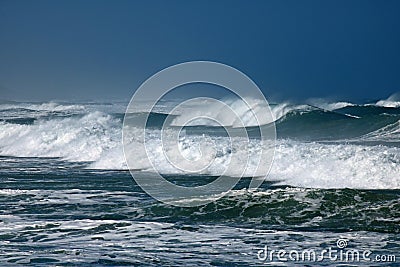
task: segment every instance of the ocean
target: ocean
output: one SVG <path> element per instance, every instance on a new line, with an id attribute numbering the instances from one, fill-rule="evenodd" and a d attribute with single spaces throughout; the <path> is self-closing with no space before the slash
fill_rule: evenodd
<path id="1" fill-rule="evenodd" d="M 47 102 L 37 103 L 0 101 L 0 266 L 68 266 L 269 266 L 328 266 L 332 265 L 351 266 L 400 266 L 400 101 L 383 100 L 364 104 L 345 102 L 322 102 L 310 104 L 275 103 L 270 105 L 276 126 L 275 157 L 266 181 L 256 190 L 247 189 L 251 177 L 245 175 L 224 197 L 217 196 L 207 204 L 194 207 L 176 207 L 154 200 L 138 186 L 128 170 L 122 150 L 121 138 L 126 102 Z M 197 174 L 177 170 L 161 157 L 159 132 L 174 101 L 165 101 L 159 103 L 149 116 L 148 127 L 150 133 L 148 137 L 149 155 L 154 158 L 159 172 L 172 183 L 188 186 L 198 186 L 215 180 L 231 156 L 241 152 L 228 148 L 229 139 L 221 127 L 208 122 L 198 122 L 183 128 L 184 134 L 179 136 L 180 151 L 189 158 L 201 157 L 197 142 L 206 139 L 216 146 L 216 161 Z M 141 154 L 136 154 L 134 174 L 152 176 Z M 256 153 L 260 147 L 259 139 L 251 137 L 254 127 L 249 120 L 244 126 L 250 137 L 249 149 Z M 177 127 L 189 111 L 177 112 L 172 116 Z M 220 119 L 234 129 L 234 123 L 221 113 Z M 322 254 L 322 250 L 331 250 L 332 255 Z M 360 253 L 349 258 L 348 251 Z M 234 170 L 228 176 L 237 177 Z M 144 116 L 139 112 L 131 116 Z"/>

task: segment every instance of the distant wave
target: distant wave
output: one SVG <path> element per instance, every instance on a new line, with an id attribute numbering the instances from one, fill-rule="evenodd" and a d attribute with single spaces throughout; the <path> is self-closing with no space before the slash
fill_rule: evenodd
<path id="1" fill-rule="evenodd" d="M 400 107 L 400 93 L 395 94 L 391 95 L 388 99 L 384 100 L 380 100 L 375 104 L 378 106 L 389 107 L 396 108 Z"/>
<path id="2" fill-rule="evenodd" d="M 0 103 L 0 110 L 5 110 L 22 109 L 34 111 L 55 111 L 76 110 L 81 110 L 85 109 L 85 105 L 73 104 L 62 104 L 54 102 L 40 103 L 27 103 L 21 102 L 23 103 L 13 102 L 9 102 L 7 103 Z"/>
<path id="3" fill-rule="evenodd" d="M 352 103 L 344 101 L 334 102 L 324 101 L 326 100 L 320 99 L 312 99 L 308 101 L 307 102 L 312 106 L 317 107 L 320 109 L 331 111 L 338 109 L 339 109 L 350 106 L 356 106 L 357 104 Z"/>

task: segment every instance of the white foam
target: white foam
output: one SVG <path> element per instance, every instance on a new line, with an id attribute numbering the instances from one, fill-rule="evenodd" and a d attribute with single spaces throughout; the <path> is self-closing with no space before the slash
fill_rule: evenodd
<path id="1" fill-rule="evenodd" d="M 331 144 L 309 143 L 286 140 L 278 140 L 275 158 L 270 175 L 268 179 L 282 181 L 281 183 L 295 186 L 325 188 L 357 188 L 386 189 L 400 188 L 400 148 L 396 147 L 376 146 L 367 146 L 351 144 Z M 111 116 L 101 112 L 91 112 L 81 117 L 60 118 L 49 120 L 37 120 L 33 125 L 23 125 L 4 123 L 0 123 L 0 155 L 6 155 L 20 157 L 60 157 L 68 161 L 87 161 L 92 162 L 89 168 L 102 169 L 127 169 L 122 151 L 121 136 L 121 122 Z M 216 156 L 212 163 L 201 173 L 208 175 L 220 175 L 226 170 L 229 164 L 237 164 L 231 159 L 236 158 L 238 164 L 247 160 L 246 150 L 239 149 L 235 150 L 230 149 L 230 140 L 226 137 L 215 137 L 183 135 L 180 139 L 179 150 L 186 158 L 201 159 L 202 155 L 197 146 L 205 137 L 215 148 Z M 151 130 L 147 137 L 148 153 L 161 173 L 170 174 L 183 174 L 182 170 L 178 170 L 165 159 L 158 130 Z M 129 153 L 135 158 L 137 169 L 145 170 L 150 168 L 145 155 L 141 155 L 135 151 L 135 147 L 143 130 L 137 129 L 132 129 Z M 256 169 L 262 144 L 256 140 L 251 140 L 249 144 L 250 157 L 249 166 L 245 171 L 245 175 L 252 175 Z M 389 134 L 391 138 L 399 133 L 399 122 L 364 137 L 372 139 Z M 243 174 L 241 168 L 230 168 L 226 175 L 237 176 Z M 246 142 L 239 139 L 235 141 L 239 144 Z M 266 169 L 258 169 L 259 173 L 263 173 Z M 210 160 L 206 156 L 203 160 Z"/>
<path id="2" fill-rule="evenodd" d="M 339 109 L 350 106 L 355 106 L 354 104 L 347 102 L 335 102 L 333 103 L 329 103 L 323 104 L 320 106 L 319 107 L 326 110 L 332 111 L 338 109 Z"/>
<path id="3" fill-rule="evenodd" d="M 306 143 L 288 140 L 278 140 L 275 158 L 268 180 L 274 180 L 286 185 L 314 188 L 349 188 L 372 189 L 400 189 L 400 148 L 381 146 L 368 146 L 348 144 L 332 144 Z M 247 160 L 247 154 L 243 151 L 230 151 L 226 149 L 229 145 L 229 139 L 220 137 L 216 141 L 218 152 L 214 162 L 202 174 L 220 175 L 226 170 L 231 158 L 235 158 L 241 161 Z M 159 172 L 166 174 L 183 174 L 183 172 L 176 169 L 164 158 L 159 139 L 149 143 L 149 156 L 153 158 Z M 259 157 L 260 145 L 256 140 L 252 140 L 249 145 L 250 155 L 249 166 L 243 175 L 248 175 L 256 169 Z M 195 144 L 200 141 L 199 138 L 188 138 L 184 140 L 184 153 L 190 153 L 198 157 Z M 108 161 L 100 160 L 91 166 L 97 168 L 111 167 Z M 134 155 L 137 159 L 137 169 L 145 169 L 150 167 L 141 164 L 144 155 Z M 225 175 L 237 176 L 242 174 L 241 168 L 234 169 Z M 120 168 L 123 164 L 119 164 L 116 168 Z M 260 170 L 261 173 L 266 170 Z"/>
<path id="4" fill-rule="evenodd" d="M 24 125 L 0 123 L 0 154 L 21 157 L 59 157 L 73 161 L 94 161 L 98 160 L 104 151 L 107 151 L 117 146 L 120 142 L 120 123 L 108 115 L 98 112 L 92 112 L 80 118 L 70 118 L 47 120 L 40 120 L 32 125 Z"/>
<path id="5" fill-rule="evenodd" d="M 288 103 L 281 103 L 283 104 L 271 105 L 271 110 L 275 121 L 276 121 L 282 118 L 290 112 L 295 111 L 301 112 L 305 113 L 316 109 L 312 107 L 307 105 L 295 105 Z"/>
<path id="6" fill-rule="evenodd" d="M 330 144 L 306 143 L 291 141 L 280 141 L 278 145 L 273 166 L 270 175 L 269 179 L 282 180 L 281 184 L 287 184 L 295 186 L 318 188 L 354 188 L 377 189 L 389 189 L 400 188 L 400 148 L 395 147 L 377 146 L 369 146 L 346 144 Z"/>
<path id="7" fill-rule="evenodd" d="M 270 109 L 264 101 L 249 98 L 244 100 L 240 99 L 222 99 L 222 102 L 226 104 L 230 108 L 222 108 L 222 105 L 210 99 L 201 98 L 197 101 L 191 101 L 189 105 L 183 105 L 175 110 L 174 114 L 179 116 L 173 120 L 172 125 L 181 126 L 194 117 L 207 117 L 214 118 L 218 123 L 212 121 L 208 119 L 200 119 L 192 120 L 189 125 L 201 125 L 214 126 L 219 125 L 226 126 L 239 127 L 243 125 L 246 126 L 254 126 L 267 124 L 273 121 L 273 118 L 265 111 Z"/>
<path id="8" fill-rule="evenodd" d="M 334 102 L 323 99 L 315 98 L 317 99 L 310 99 L 309 101 L 312 105 L 325 110 L 331 111 L 342 108 L 350 106 L 355 106 L 355 104 L 349 102 L 343 101 Z"/>
<path id="9" fill-rule="evenodd" d="M 396 108 L 400 107 L 400 101 L 395 101 L 385 100 L 381 100 L 376 103 L 377 106 L 388 107 Z"/>
<path id="10" fill-rule="evenodd" d="M 384 100 L 381 100 L 376 103 L 377 106 L 390 107 L 395 108 L 399 108 L 400 106 L 400 93 L 399 93 L 391 95 L 388 99 Z"/>
<path id="11" fill-rule="evenodd" d="M 221 109 L 221 105 L 216 105 L 215 102 L 202 99 L 196 103 L 191 102 L 190 106 L 181 105 L 183 106 L 175 110 L 173 114 L 179 116 L 174 119 L 172 125 L 181 126 L 188 120 L 193 117 L 198 116 L 216 118 L 214 119 L 220 123 L 217 123 L 208 119 L 201 118 L 193 121 L 187 125 L 197 125 L 216 126 L 220 125 L 225 126 L 240 127 L 242 124 L 247 127 L 253 126 L 264 125 L 280 119 L 290 112 L 295 110 L 305 112 L 316 109 L 307 105 L 295 105 L 288 103 L 274 104 L 270 105 L 271 114 L 265 114 L 265 110 L 268 109 L 265 102 L 249 98 L 244 100 L 250 105 L 248 105 L 241 99 L 222 99 L 221 101 L 231 108 L 237 114 L 238 118 L 228 109 Z M 262 118 L 258 122 L 257 118 Z"/>

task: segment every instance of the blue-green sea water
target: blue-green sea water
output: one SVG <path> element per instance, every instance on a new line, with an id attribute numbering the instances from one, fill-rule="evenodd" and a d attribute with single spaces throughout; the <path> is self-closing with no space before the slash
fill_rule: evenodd
<path id="1" fill-rule="evenodd" d="M 221 198 L 202 206 L 189 208 L 170 206 L 157 201 L 145 193 L 135 182 L 127 168 L 122 151 L 121 130 L 126 103 L 0 103 L 0 266 L 256 266 L 329 266 L 333 265 L 348 266 L 398 266 L 400 261 L 400 104 L 395 101 L 380 101 L 372 104 L 327 103 L 316 106 L 285 103 L 270 105 L 276 120 L 277 137 L 275 159 L 266 181 L 256 190 L 247 190 L 250 178 L 242 178 L 235 188 Z M 185 127 L 185 134 L 181 139 L 183 153 L 194 155 L 198 152 L 195 143 L 205 136 L 215 141 L 219 165 L 213 165 L 198 174 L 177 172 L 162 159 L 156 159 L 159 169 L 169 181 L 188 186 L 200 185 L 214 180 L 228 157 L 239 152 L 226 149 L 227 139 L 225 132 L 218 126 L 201 124 Z M 282 261 L 275 257 L 271 259 L 260 259 L 259 254 L 266 245 L 269 250 L 322 250 L 331 247 L 341 251 L 352 249 L 371 251 L 370 260 L 349 261 L 324 259 L 320 261 Z M 162 103 L 149 117 L 148 128 L 156 133 L 165 119 L 169 103 Z M 247 128 L 251 138 L 250 149 L 257 152 L 257 138 L 252 138 L 253 128 L 250 122 Z M 152 140 L 150 134 L 150 154 L 157 156 L 160 140 Z M 135 172 L 145 176 L 149 166 L 141 165 L 141 155 L 137 155 L 138 166 Z M 338 239 L 347 241 L 346 248 L 338 248 Z M 376 256 L 383 256 L 384 262 L 378 262 Z M 131 116 L 143 116 L 139 113 Z"/>

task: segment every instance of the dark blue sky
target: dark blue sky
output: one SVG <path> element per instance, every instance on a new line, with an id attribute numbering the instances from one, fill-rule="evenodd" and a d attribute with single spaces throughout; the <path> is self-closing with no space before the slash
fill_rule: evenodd
<path id="1" fill-rule="evenodd" d="M 96 0 L 68 1 L 0 1 L 0 99 L 37 100 L 63 99 L 68 100 L 91 99 L 129 99 L 134 91 L 143 81 L 156 72 L 170 65 L 190 60 L 211 60 L 228 64 L 239 69 L 251 77 L 262 89 L 268 98 L 295 99 L 305 99 L 315 97 L 329 97 L 359 101 L 382 98 L 400 90 L 400 1 L 100 1 Z"/>

